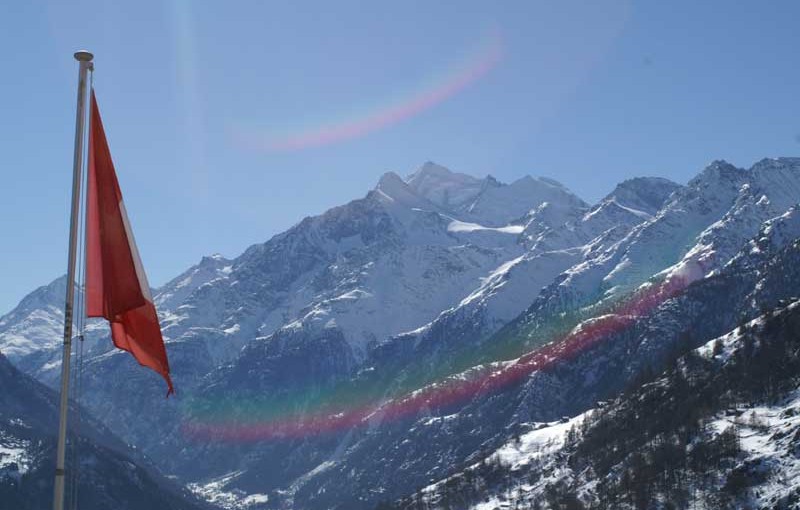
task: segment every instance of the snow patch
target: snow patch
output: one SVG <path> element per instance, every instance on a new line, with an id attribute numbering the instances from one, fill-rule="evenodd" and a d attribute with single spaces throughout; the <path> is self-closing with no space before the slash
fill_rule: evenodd
<path id="1" fill-rule="evenodd" d="M 5 477 L 9 477 L 17 479 L 29 471 L 32 461 L 28 452 L 30 445 L 29 441 L 22 440 L 17 438 L 0 435 L 0 478 Z"/>
<path id="2" fill-rule="evenodd" d="M 533 424 L 536 429 L 519 436 L 519 441 L 513 440 L 503 446 L 494 453 L 491 457 L 499 460 L 503 464 L 509 466 L 512 471 L 528 464 L 533 460 L 544 455 L 550 454 L 561 448 L 564 444 L 569 431 L 584 421 L 591 410 L 571 418 L 548 424 Z"/>
<path id="3" fill-rule="evenodd" d="M 447 229 L 450 232 L 463 232 L 486 231 L 491 231 L 508 234 L 519 234 L 524 231 L 525 227 L 521 225 L 510 225 L 502 227 L 488 227 L 474 223 L 470 223 L 457 220 L 453 220 L 448 224 Z"/>
<path id="4" fill-rule="evenodd" d="M 186 486 L 194 493 L 205 500 L 226 510 L 243 510 L 251 507 L 255 505 L 266 503 L 269 499 L 268 495 L 259 493 L 248 494 L 240 489 L 225 490 L 226 486 L 239 477 L 243 473 L 240 471 L 235 471 L 212 480 L 204 484 L 198 483 L 191 483 Z"/>

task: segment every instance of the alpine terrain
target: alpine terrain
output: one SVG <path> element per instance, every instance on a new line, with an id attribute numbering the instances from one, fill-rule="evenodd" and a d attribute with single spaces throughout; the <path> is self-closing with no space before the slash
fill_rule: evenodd
<path id="1" fill-rule="evenodd" d="M 800 508 L 800 158 L 763 159 L 746 169 L 715 160 L 684 185 L 655 176 L 624 180 L 598 203 L 588 204 L 554 179 L 527 177 L 508 183 L 456 173 L 429 161 L 405 178 L 389 171 L 365 196 L 302 221 L 234 258 L 211 254 L 154 292 L 178 395 L 164 400 L 163 381 L 112 346 L 105 322 L 89 322 L 85 333 L 81 393 L 74 412 L 82 415 L 80 498 L 94 493 L 97 507 L 143 508 L 363 509 Z M 53 389 L 59 385 L 65 278 L 33 291 L 0 320 L 0 378 L 5 402 L 0 410 L 0 488 L 3 500 L 42 506 L 31 494 L 49 482 L 55 423 Z M 104 486 L 94 476 L 106 472 Z"/>

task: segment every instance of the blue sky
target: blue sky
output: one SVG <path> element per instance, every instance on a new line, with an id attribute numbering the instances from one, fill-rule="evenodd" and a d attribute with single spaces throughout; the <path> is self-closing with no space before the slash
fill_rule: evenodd
<path id="1" fill-rule="evenodd" d="M 0 5 L 0 42 L 6 50 L 0 90 L 0 148 L 3 176 L 0 222 L 5 240 L 0 255 L 0 312 L 9 310 L 25 293 L 65 272 L 76 67 L 71 54 L 84 46 L 96 54 L 95 86 L 133 228 L 152 285 L 160 285 L 208 253 L 236 256 L 251 243 L 264 241 L 306 216 L 363 195 L 386 170 L 406 174 L 428 159 L 475 176 L 489 173 L 506 182 L 527 174 L 555 177 L 588 201 L 599 198 L 625 177 L 656 174 L 684 182 L 711 160 L 722 158 L 744 167 L 765 156 L 800 155 L 800 67 L 798 63 L 800 2 L 751 2 L 307 2 L 134 1 L 5 2 Z M 328 144 L 281 150 L 272 149 L 268 140 L 311 133 L 381 115 L 398 107 L 406 115 Z M 444 89 L 449 91 L 415 109 L 411 105 Z M 485 66 L 457 87 L 459 75 Z M 498 54 L 488 65 L 484 55 L 492 50 Z"/>

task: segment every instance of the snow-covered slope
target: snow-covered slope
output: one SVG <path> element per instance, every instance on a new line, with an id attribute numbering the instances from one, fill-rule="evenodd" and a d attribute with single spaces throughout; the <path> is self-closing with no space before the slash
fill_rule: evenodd
<path id="1" fill-rule="evenodd" d="M 797 328 L 800 324 L 800 302 L 796 301 L 746 323 L 690 352 L 659 376 L 611 402 L 598 402 L 598 407 L 557 423 L 523 423 L 523 432 L 460 471 L 426 487 L 389 508 L 411 508 L 420 503 L 433 510 L 457 506 L 477 510 L 500 508 L 644 508 L 658 501 L 669 501 L 677 508 L 796 508 L 800 503 L 800 391 L 795 374 L 799 366 Z"/>
<path id="2" fill-rule="evenodd" d="M 785 158 L 776 160 L 769 159 L 758 162 L 751 169 L 748 176 L 748 182 L 742 184 L 734 203 L 724 216 L 703 230 L 697 237 L 695 245 L 687 252 L 679 263 L 665 271 L 668 274 L 684 274 L 703 275 L 717 270 L 731 259 L 739 250 L 744 242 L 753 237 L 767 220 L 777 217 L 800 202 L 800 159 L 792 158 Z"/>
<path id="3" fill-rule="evenodd" d="M 606 287 L 621 291 L 637 286 L 649 277 L 679 260 L 696 242 L 698 236 L 707 228 L 724 217 L 735 205 L 741 189 L 748 182 L 748 172 L 737 168 L 723 161 L 715 161 L 688 183 L 687 187 L 672 196 L 669 203 L 654 218 L 632 233 L 618 249 L 619 257 L 611 271 L 604 275 L 603 280 Z"/>

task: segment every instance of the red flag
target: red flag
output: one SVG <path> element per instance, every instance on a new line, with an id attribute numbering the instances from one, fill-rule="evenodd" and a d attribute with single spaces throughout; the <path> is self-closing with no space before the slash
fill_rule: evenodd
<path id="1" fill-rule="evenodd" d="M 169 372 L 169 365 L 157 315 L 128 220 L 93 89 L 92 91 L 87 192 L 86 268 L 86 293 L 87 315 L 91 317 L 104 317 L 110 322 L 113 341 L 116 347 L 130 352 L 138 362 L 162 375 L 169 386 L 167 395 L 174 392 Z"/>

